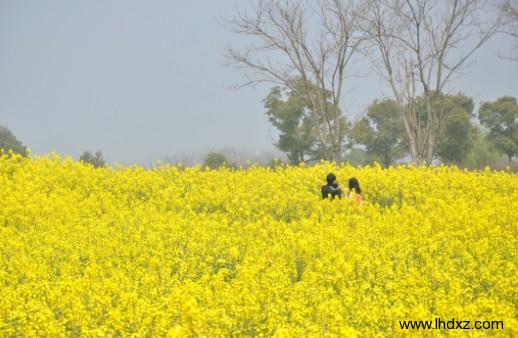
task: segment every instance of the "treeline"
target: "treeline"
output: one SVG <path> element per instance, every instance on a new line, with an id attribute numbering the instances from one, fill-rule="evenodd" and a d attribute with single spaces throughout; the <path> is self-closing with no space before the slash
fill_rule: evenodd
<path id="1" fill-rule="evenodd" d="M 375 161 L 388 165 L 403 161 L 418 164 L 432 164 L 440 162 L 478 167 L 498 160 L 504 155 L 509 162 L 516 158 L 516 98 L 503 97 L 494 102 L 485 102 L 475 113 L 473 100 L 457 91 L 449 92 L 454 80 L 460 78 L 481 47 L 498 34 L 504 34 L 511 39 L 518 39 L 518 5 L 515 1 L 455 0 L 322 0 L 317 3 L 301 0 L 259 0 L 247 10 L 239 11 L 228 23 L 229 30 L 249 40 L 249 44 L 238 48 L 229 47 L 225 53 L 229 63 L 244 71 L 246 80 L 237 87 L 267 82 L 275 84 L 265 101 L 268 117 L 280 134 L 276 146 L 287 154 L 291 163 L 323 159 L 338 161 L 349 160 L 364 163 Z M 355 61 L 367 62 L 388 96 L 371 104 L 366 115 L 359 121 L 350 121 L 343 110 L 349 99 L 348 93 L 360 80 L 346 81 Z M 503 62 L 516 62 L 516 55 L 500 53 Z"/>
<path id="2" fill-rule="evenodd" d="M 146 168 L 152 168 L 160 164 L 167 164 L 182 167 L 187 167 L 198 166 L 212 168 L 218 168 L 224 166 L 231 168 L 245 168 L 252 165 L 267 166 L 275 166 L 283 164 L 287 164 L 283 154 L 277 151 L 269 151 L 257 152 L 229 147 L 225 147 L 218 149 L 197 154 L 193 153 L 184 153 L 171 156 L 167 156 L 155 162 L 145 163 L 140 164 Z M 12 153 L 19 154 L 23 156 L 28 156 L 28 148 L 6 127 L 0 125 L 0 156 L 4 155 L 8 156 Z M 103 154 L 100 150 L 93 152 L 86 150 L 79 157 L 79 161 L 97 168 L 108 166 Z"/>
<path id="3" fill-rule="evenodd" d="M 420 130 L 431 129 L 435 143 L 433 161 L 456 165 L 473 169 L 489 166 L 497 167 L 509 164 L 518 157 L 518 105 L 515 97 L 504 96 L 493 102 L 483 102 L 475 112 L 473 99 L 461 93 L 453 95 L 438 93 L 432 94 L 431 107 L 427 107 L 427 100 L 423 97 L 417 97 L 412 108 L 401 106 L 393 99 L 378 100 L 370 104 L 364 117 L 353 123 L 343 120 L 341 130 L 345 142 L 343 160 L 358 165 L 362 165 L 377 162 L 384 166 L 411 161 L 408 135 L 405 129 L 404 114 L 410 109 L 415 110 Z M 300 91 L 274 87 L 264 101 L 270 121 L 280 134 L 275 146 L 286 154 L 291 164 L 318 161 L 326 157 L 325 150 L 319 143 L 314 121 L 311 117 L 310 103 Z M 432 109 L 433 115 L 440 117 L 440 123 L 431 126 L 427 109 Z"/>
<path id="4" fill-rule="evenodd" d="M 26 146 L 15 136 L 9 128 L 0 125 L 0 155 L 4 155 L 8 156 L 12 153 L 17 154 L 24 156 L 27 156 L 28 151 Z M 89 151 L 84 151 L 80 156 L 79 160 L 85 163 L 87 163 L 96 167 L 103 167 L 107 164 L 105 160 L 101 151 L 97 151 L 93 153 Z"/>
<path id="5" fill-rule="evenodd" d="M 492 102 L 484 102 L 475 110 L 473 99 L 453 88 L 453 80 L 460 78 L 481 47 L 498 34 L 504 34 L 511 39 L 518 39 L 518 3 L 513 0 L 405 0 L 324 0 L 316 2 L 304 0 L 256 0 L 247 11 L 239 11 L 227 24 L 229 30 L 250 40 L 250 45 L 226 49 L 226 56 L 229 62 L 245 72 L 246 81 L 238 86 L 252 85 L 267 82 L 275 84 L 264 101 L 268 119 L 280 134 L 275 146 L 286 155 L 290 164 L 323 160 L 364 164 L 376 161 L 385 166 L 402 162 L 427 165 L 439 163 L 454 164 L 476 169 L 486 166 L 500 167 L 514 164 L 518 155 L 518 111 L 516 97 L 504 96 Z M 359 121 L 348 119 L 344 111 L 349 99 L 347 94 L 357 81 L 346 81 L 354 61 L 368 62 L 388 96 L 372 103 Z M 205 165 L 215 167 L 220 163 L 232 164 L 232 160 L 215 152 L 204 159 Z M 103 166 L 102 154 L 84 153 L 81 160 Z M 511 47 L 508 54 L 497 51 L 503 62 L 518 62 L 518 53 Z M 21 146 L 11 142 L 8 146 L 22 151 Z"/>

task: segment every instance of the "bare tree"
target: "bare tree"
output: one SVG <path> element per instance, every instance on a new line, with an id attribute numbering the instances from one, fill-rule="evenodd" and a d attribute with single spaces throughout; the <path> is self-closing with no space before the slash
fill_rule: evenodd
<path id="1" fill-rule="evenodd" d="M 518 50 L 518 0 L 504 0 L 499 4 L 499 8 L 504 21 L 504 26 L 503 33 L 515 39 L 514 50 Z M 505 59 L 513 61 L 518 61 L 518 54 L 503 55 L 501 52 L 499 56 Z"/>
<path id="2" fill-rule="evenodd" d="M 443 117 L 440 110 L 433 108 L 433 97 L 444 90 L 445 86 L 458 76 L 478 49 L 497 31 L 499 20 L 484 21 L 481 14 L 490 8 L 485 0 L 446 0 L 438 2 L 433 0 L 367 0 L 368 5 L 365 30 L 378 53 L 374 61 L 375 67 L 389 85 L 395 99 L 401 107 L 409 143 L 411 159 L 415 163 L 431 163 L 435 152 L 435 133 Z M 422 95 L 426 103 L 426 113 L 423 117 L 416 109 L 416 97 Z"/>
<path id="3" fill-rule="evenodd" d="M 361 29 L 361 19 L 362 1 L 346 0 L 321 0 L 315 7 L 313 2 L 295 1 L 257 0 L 250 13 L 238 13 L 236 17 L 229 22 L 229 29 L 236 33 L 254 38 L 256 43 L 241 50 L 228 48 L 226 56 L 232 64 L 245 70 L 247 80 L 242 86 L 266 82 L 276 83 L 293 89 L 297 81 L 302 81 L 305 87 L 305 95 L 310 105 L 310 113 L 324 158 L 340 161 L 345 137 L 346 122 L 340 108 L 347 66 L 364 41 L 364 35 Z"/>

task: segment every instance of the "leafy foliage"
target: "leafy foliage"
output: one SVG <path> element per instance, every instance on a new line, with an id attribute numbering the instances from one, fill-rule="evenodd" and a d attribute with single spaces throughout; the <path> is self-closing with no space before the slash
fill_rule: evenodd
<path id="1" fill-rule="evenodd" d="M 518 155 L 518 109 L 517 98 L 506 96 L 500 98 L 493 102 L 487 102 L 482 104 L 479 110 L 479 118 L 482 124 L 489 129 L 488 139 L 492 142 L 496 150 L 507 156 L 509 161 Z"/>
<path id="2" fill-rule="evenodd" d="M 487 133 L 482 130 L 478 130 L 475 134 L 475 138 L 473 146 L 471 150 L 463 162 L 462 165 L 470 169 L 483 169 L 488 166 L 494 165 L 500 160 L 501 154 L 495 149 L 493 144 L 487 139 Z"/>
<path id="3" fill-rule="evenodd" d="M 476 128 L 472 121 L 474 105 L 473 100 L 469 97 L 461 93 L 453 95 L 434 92 L 431 96 L 431 109 L 436 120 L 429 122 L 427 112 L 427 102 L 424 96 L 418 97 L 415 103 L 418 112 L 419 124 L 433 129 L 433 136 L 435 140 L 434 155 L 446 163 L 461 163 L 466 157 L 473 146 Z"/>
<path id="4" fill-rule="evenodd" d="M 6 127 L 0 126 L 0 151 L 3 150 L 6 154 L 10 150 L 17 154 L 26 155 L 27 148 L 23 145 L 21 141 L 19 141 L 11 131 L 11 130 Z"/>
<path id="5" fill-rule="evenodd" d="M 366 116 L 354 124 L 350 134 L 350 137 L 353 141 L 366 147 L 366 154 L 373 160 L 377 161 L 385 166 L 388 166 L 404 155 L 407 147 L 401 109 L 395 101 L 391 100 L 385 100 L 383 101 L 376 101 L 370 105 Z"/>
<path id="6" fill-rule="evenodd" d="M 470 115 L 460 107 L 455 107 L 447 113 L 448 115 L 438 133 L 437 152 L 442 161 L 449 164 L 454 163 L 461 163 L 469 153 L 473 147 L 474 143 L 475 135 L 477 131 L 475 126 L 471 123 Z"/>
<path id="7" fill-rule="evenodd" d="M 94 155 L 89 151 L 85 151 L 80 157 L 79 161 L 89 164 L 93 165 L 96 168 L 104 167 L 106 164 L 101 151 L 97 151 Z"/>
<path id="8" fill-rule="evenodd" d="M 273 87 L 264 101 L 267 116 L 272 124 L 279 132 L 279 140 L 274 144 L 278 149 L 286 153 L 291 164 L 295 164 L 306 161 L 315 161 L 321 159 L 333 158 L 333 147 L 329 147 L 329 142 L 321 143 L 318 136 L 319 131 L 337 127 L 332 124 L 332 121 L 337 120 L 339 124 L 340 134 L 340 139 L 343 140 L 349 128 L 349 126 L 343 116 L 335 120 L 330 109 L 326 114 L 316 116 L 311 113 L 313 108 L 307 98 L 308 94 L 306 88 L 301 81 L 296 81 L 295 90 L 290 90 L 279 87 Z M 311 90 L 316 91 L 320 91 L 315 86 L 311 86 Z M 325 94 L 330 98 L 330 92 Z M 331 102 L 327 103 L 331 106 Z"/>
<path id="9" fill-rule="evenodd" d="M 228 162 L 227 161 L 224 155 L 220 153 L 216 153 L 212 152 L 207 154 L 204 160 L 204 166 L 214 169 L 218 168 L 226 164 Z"/>

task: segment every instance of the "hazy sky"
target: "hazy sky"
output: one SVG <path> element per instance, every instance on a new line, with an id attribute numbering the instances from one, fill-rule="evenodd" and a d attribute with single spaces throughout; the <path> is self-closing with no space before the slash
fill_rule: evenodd
<path id="1" fill-rule="evenodd" d="M 224 65 L 223 50 L 228 44 L 240 45 L 248 41 L 225 30 L 219 22 L 232 16 L 237 6 L 246 2 L 234 0 L 200 1 L 58 0 L 0 0 L 0 125 L 5 125 L 36 154 L 43 154 L 52 151 L 77 158 L 83 150 L 102 150 L 108 160 L 125 163 L 146 162 L 169 155 L 190 152 L 199 152 L 226 146 L 257 151 L 273 149 L 274 133 L 265 116 L 262 100 L 269 90 L 267 85 L 235 91 L 226 88 L 243 80 L 241 71 Z M 496 58 L 496 50 L 509 51 L 511 41 L 506 36 L 497 36 L 477 54 L 467 74 L 448 88 L 454 92 L 461 91 L 473 97 L 476 102 L 492 100 L 504 95 L 518 96 L 518 64 Z M 379 79 L 369 73 L 367 65 L 358 61 L 351 72 L 362 77 L 349 80 L 345 96 L 346 110 L 349 117 L 359 116 L 371 100 L 383 96 Z"/>

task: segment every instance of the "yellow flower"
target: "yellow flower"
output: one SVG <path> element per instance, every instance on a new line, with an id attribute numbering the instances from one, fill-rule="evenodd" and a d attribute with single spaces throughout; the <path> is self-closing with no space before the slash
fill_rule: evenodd
<path id="1" fill-rule="evenodd" d="M 0 336 L 66 336 L 234 337 L 375 337 L 431 334 L 423 331 L 402 332 L 398 320 L 458 319 L 463 320 L 503 320 L 504 330 L 472 331 L 473 336 L 517 336 L 518 221 L 518 176 L 509 170 L 472 172 L 446 166 L 432 167 L 399 166 L 383 169 L 378 164 L 361 168 L 324 162 L 314 165 L 263 167 L 255 165 L 241 171 L 228 168 L 209 170 L 161 165 L 151 170 L 135 166 L 97 169 L 54 154 L 42 157 L 0 156 Z M 335 173 L 340 183 L 356 176 L 362 188 L 363 202 L 361 208 L 348 198 L 322 202 L 319 190 L 329 172 Z M 433 335 L 448 335 L 459 333 L 437 330 Z"/>

